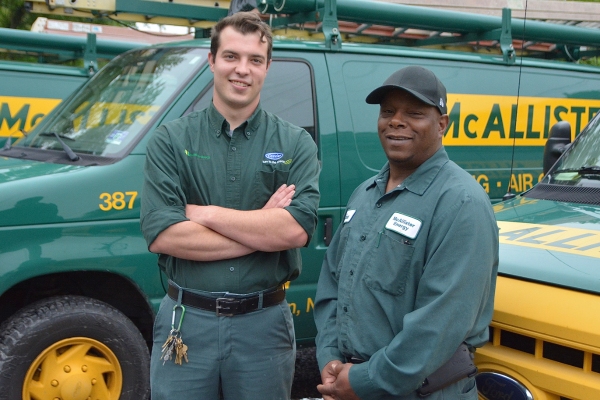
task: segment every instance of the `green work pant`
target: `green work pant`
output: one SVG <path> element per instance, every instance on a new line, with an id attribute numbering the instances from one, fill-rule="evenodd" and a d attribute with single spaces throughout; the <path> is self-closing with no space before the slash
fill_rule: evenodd
<path id="1" fill-rule="evenodd" d="M 163 363 L 161 359 L 161 349 L 171 330 L 173 310 L 176 302 L 167 296 L 162 301 L 154 326 L 154 339 L 151 360 L 151 378 L 152 400 L 174 399 L 183 400 L 191 399 L 198 400 L 286 400 L 290 399 L 294 372 L 296 349 L 292 316 L 286 300 L 277 305 L 246 314 L 229 317 L 187 306 L 181 327 L 181 338 L 188 347 L 187 353 L 189 362 L 178 365 L 174 363 L 174 358 Z M 179 324 L 180 315 L 179 308 L 175 320 L 175 327 Z"/>

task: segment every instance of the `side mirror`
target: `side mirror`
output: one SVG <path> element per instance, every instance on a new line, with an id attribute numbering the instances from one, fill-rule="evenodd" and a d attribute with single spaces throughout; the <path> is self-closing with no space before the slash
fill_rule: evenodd
<path id="1" fill-rule="evenodd" d="M 571 144 L 571 127 L 569 122 L 565 121 L 560 121 L 551 127 L 549 134 L 549 137 L 544 147 L 543 162 L 543 172 L 544 176 L 554 164 Z"/>

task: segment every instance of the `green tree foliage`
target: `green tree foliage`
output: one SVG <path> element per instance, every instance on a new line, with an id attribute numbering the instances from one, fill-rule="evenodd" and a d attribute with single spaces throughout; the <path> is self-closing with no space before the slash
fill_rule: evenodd
<path id="1" fill-rule="evenodd" d="M 132 23 L 124 23 L 108 18 L 99 18 L 93 17 L 90 13 L 90 18 L 80 17 L 73 17 L 58 15 L 45 15 L 32 13 L 28 12 L 25 6 L 25 0 L 0 0 L 0 27 L 5 28 L 28 30 L 30 30 L 32 25 L 38 17 L 46 17 L 58 20 L 66 20 L 78 22 L 91 23 L 106 25 L 128 26 Z"/>
<path id="2" fill-rule="evenodd" d="M 30 29 L 31 25 L 35 20 L 37 16 L 27 12 L 24 4 L 24 0 L 2 0 L 0 7 L 0 27 L 15 29 Z"/>

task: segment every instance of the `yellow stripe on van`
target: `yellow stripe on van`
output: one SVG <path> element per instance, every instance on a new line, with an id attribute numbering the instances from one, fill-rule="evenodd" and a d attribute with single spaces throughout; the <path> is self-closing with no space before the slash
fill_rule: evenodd
<path id="1" fill-rule="evenodd" d="M 57 105 L 61 102 L 61 99 L 30 98 L 24 97 L 0 96 L 0 136 L 7 137 L 11 135 L 15 138 L 22 136 L 19 130 L 29 131 L 34 126 Z"/>
<path id="2" fill-rule="evenodd" d="M 449 125 L 443 141 L 445 146 L 525 146 L 544 146 L 550 129 L 558 121 L 570 121 L 574 135 L 578 133 L 600 109 L 600 100 L 557 98 L 521 97 L 511 96 L 477 95 L 449 93 L 448 97 Z M 51 99 L 0 96 L 0 136 L 20 135 L 19 128 L 28 131 L 57 105 L 61 99 Z M 159 107 L 155 106 L 128 104 L 97 103 L 93 105 L 87 116 L 75 121 L 76 125 L 84 123 L 87 128 L 121 121 L 129 123 L 136 119 L 141 123 L 147 122 Z M 81 107 L 88 107 L 85 102 Z"/>
<path id="3" fill-rule="evenodd" d="M 569 253 L 591 257 L 600 258 L 600 231 L 566 227 L 558 225 L 548 225 L 523 223 L 502 221 L 498 221 L 500 243 L 509 244 L 542 249 Z"/>
<path id="4" fill-rule="evenodd" d="M 29 131 L 47 114 L 60 103 L 62 99 L 49 99 L 20 97 L 0 96 L 0 137 L 6 137 L 11 136 L 15 138 L 22 136 L 20 130 Z M 75 129 L 86 128 L 94 128 L 106 125 L 125 124 L 129 125 L 134 123 L 147 124 L 161 106 L 99 102 L 89 107 L 89 103 L 85 102 L 76 110 L 76 114 L 81 113 L 73 122 Z"/>
<path id="5" fill-rule="evenodd" d="M 449 125 L 443 141 L 445 146 L 512 146 L 514 141 L 515 146 L 543 146 L 547 139 L 550 127 L 559 121 L 566 121 L 570 122 L 573 134 L 578 134 L 595 114 L 600 110 L 600 100 L 558 98 L 518 97 L 518 107 L 516 96 L 476 95 L 468 94 L 448 94 Z"/>

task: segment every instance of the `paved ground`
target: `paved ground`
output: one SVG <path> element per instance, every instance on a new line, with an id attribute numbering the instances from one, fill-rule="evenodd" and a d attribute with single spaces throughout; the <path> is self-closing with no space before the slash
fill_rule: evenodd
<path id="1" fill-rule="evenodd" d="M 316 390 L 316 386 L 320 381 L 320 375 L 315 355 L 315 347 L 308 347 L 306 348 L 299 348 L 297 351 L 297 355 L 295 371 L 295 377 L 292 389 L 292 398 L 297 400 L 301 399 L 305 400 L 310 399 L 321 399 L 320 393 Z"/>

